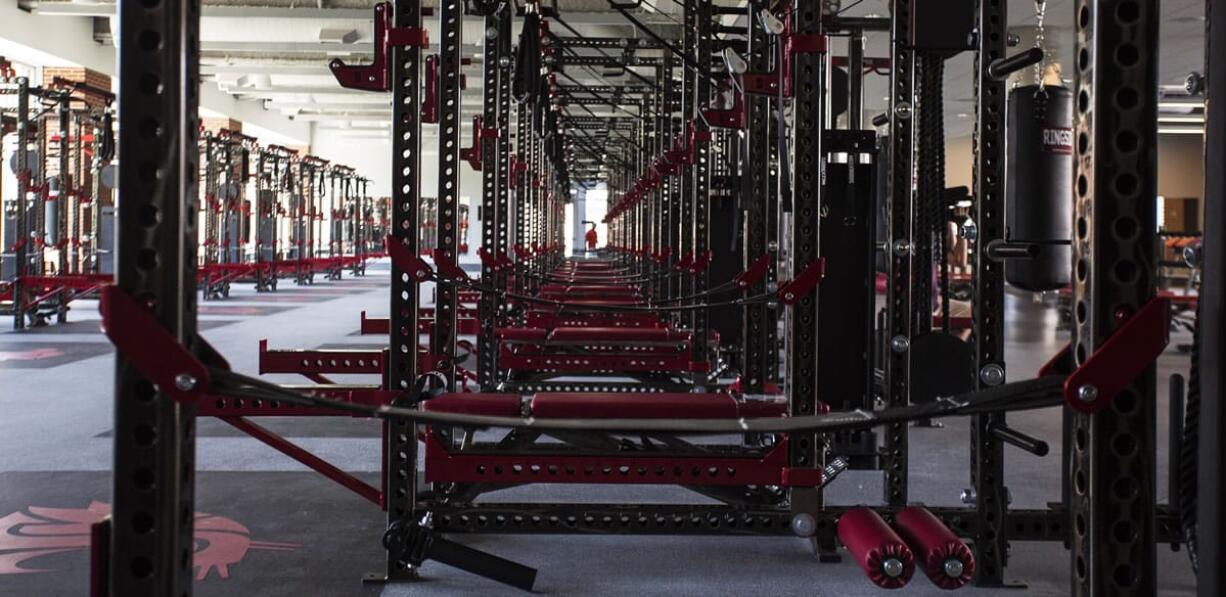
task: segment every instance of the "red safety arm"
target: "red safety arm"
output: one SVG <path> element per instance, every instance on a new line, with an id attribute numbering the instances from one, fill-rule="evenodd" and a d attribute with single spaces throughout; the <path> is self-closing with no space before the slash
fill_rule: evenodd
<path id="1" fill-rule="evenodd" d="M 421 28 L 400 28 L 392 26 L 392 3 L 383 2 L 374 6 L 374 55 L 372 64 L 359 66 L 347 65 L 339 58 L 331 60 L 328 66 L 341 87 L 373 91 L 390 91 L 389 49 L 394 46 L 409 46 L 425 48 L 429 45 L 428 30 Z"/>

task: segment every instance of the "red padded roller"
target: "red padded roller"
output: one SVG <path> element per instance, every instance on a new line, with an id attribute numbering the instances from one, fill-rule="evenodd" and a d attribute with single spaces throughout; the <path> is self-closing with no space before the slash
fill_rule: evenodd
<path id="1" fill-rule="evenodd" d="M 545 341 L 548 335 L 548 331 L 541 328 L 497 328 L 495 332 L 497 337 L 502 340 L 515 341 Z"/>
<path id="2" fill-rule="evenodd" d="M 549 337 L 550 341 L 563 342 L 688 342 L 692 336 L 689 332 L 660 328 L 595 327 L 560 327 L 553 330 Z"/>
<path id="3" fill-rule="evenodd" d="M 429 411 L 505 417 L 517 417 L 521 415 L 521 397 L 517 394 L 471 393 L 450 393 L 440 395 L 422 403 L 423 409 Z"/>
<path id="4" fill-rule="evenodd" d="M 973 554 L 966 544 L 926 508 L 911 506 L 900 510 L 895 518 L 894 527 L 916 555 L 920 567 L 934 584 L 942 589 L 953 590 L 967 584 L 974 578 L 975 562 Z"/>
<path id="5" fill-rule="evenodd" d="M 840 518 L 837 528 L 839 538 L 872 582 L 881 588 L 894 589 L 906 586 L 914 572 L 914 557 L 907 545 L 874 510 L 862 507 L 847 511 Z"/>

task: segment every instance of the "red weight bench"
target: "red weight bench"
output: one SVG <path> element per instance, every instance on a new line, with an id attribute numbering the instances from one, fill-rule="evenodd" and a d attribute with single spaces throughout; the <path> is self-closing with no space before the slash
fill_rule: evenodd
<path id="1" fill-rule="evenodd" d="M 611 312 L 561 313 L 543 310 L 532 310 L 525 313 L 525 326 L 531 328 L 543 328 L 550 329 L 562 327 L 618 327 L 641 328 L 658 328 L 665 327 L 658 314 L 643 312 Z"/>
<path id="2" fill-rule="evenodd" d="M 425 438 L 425 479 L 429 482 L 514 484 L 536 483 L 712 485 L 737 486 L 756 485 L 817 487 L 823 482 L 821 469 L 788 468 L 786 438 L 765 449 L 751 449 L 727 444 L 701 455 L 671 452 L 667 449 L 619 454 L 602 453 L 565 443 L 538 444 L 508 449 L 493 443 L 460 444 L 431 430 Z M 712 419 L 785 416 L 786 406 L 782 401 L 740 401 L 724 393 L 594 393 L 590 394 L 539 393 L 526 405 L 517 394 L 446 394 L 427 401 L 423 407 L 429 411 L 512 417 L 528 415 L 538 419 L 659 418 Z"/>
<path id="3" fill-rule="evenodd" d="M 499 342 L 499 368 L 511 371 L 582 374 L 589 373 L 661 372 L 704 372 L 710 370 L 710 362 L 691 360 L 692 333 L 662 328 L 600 327 L 567 327 L 550 330 L 539 328 L 501 328 L 495 331 Z M 712 331 L 709 337 L 712 346 L 718 346 L 718 334 Z"/>

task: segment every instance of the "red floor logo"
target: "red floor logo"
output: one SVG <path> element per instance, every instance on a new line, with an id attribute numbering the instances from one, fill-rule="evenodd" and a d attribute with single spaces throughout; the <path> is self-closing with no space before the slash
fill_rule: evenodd
<path id="1" fill-rule="evenodd" d="M 16 512 L 0 518 L 0 575 L 45 572 L 52 570 L 20 566 L 23 562 L 46 555 L 89 549 L 90 526 L 110 513 L 110 505 L 96 501 L 82 509 L 68 509 L 31 506 L 27 512 Z M 194 545 L 195 549 L 194 562 L 197 580 L 206 580 L 214 569 L 218 578 L 229 579 L 229 566 L 241 562 L 250 550 L 290 551 L 301 545 L 251 540 L 249 529 L 235 520 L 215 515 L 198 512 L 195 517 Z"/>
<path id="2" fill-rule="evenodd" d="M 38 348 L 22 351 L 0 351 L 0 362 L 7 361 L 29 361 L 38 360 L 62 356 L 66 353 L 58 349 L 52 348 Z"/>

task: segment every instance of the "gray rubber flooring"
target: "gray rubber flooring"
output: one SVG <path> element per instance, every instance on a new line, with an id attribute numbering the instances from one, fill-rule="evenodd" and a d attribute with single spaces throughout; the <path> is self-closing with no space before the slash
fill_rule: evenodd
<path id="1" fill-rule="evenodd" d="M 12 333 L 8 319 L 0 323 L 0 596 L 86 595 L 85 524 L 108 511 L 110 498 L 113 356 L 104 336 L 96 332 L 96 304 L 75 303 L 68 330 Z M 219 421 L 200 420 L 197 447 L 197 595 L 474 595 L 523 594 L 435 563 L 426 563 L 417 582 L 383 586 L 361 584 L 362 574 L 381 569 L 383 515 L 378 508 Z M 460 541 L 539 569 L 538 592 L 555 595 L 870 595 L 879 593 L 851 561 L 820 565 L 800 538 L 580 536 L 460 536 Z M 372 340 L 354 335 L 360 310 L 381 317 L 388 309 L 386 265 L 374 264 L 366 277 L 297 287 L 285 281 L 284 295 L 256 295 L 248 285 L 236 285 L 229 299 L 207 303 L 201 333 L 241 372 L 255 374 L 258 339 L 269 338 L 271 347 L 366 347 Z M 942 428 L 912 428 L 911 499 L 931 505 L 954 506 L 969 483 L 969 422 L 953 418 Z M 347 418 L 273 418 L 258 421 L 371 483 L 378 483 L 380 428 L 371 421 Z M 1006 447 L 1006 481 L 1016 508 L 1040 507 L 1060 496 L 1060 411 L 1053 409 L 1011 416 L 1010 425 L 1051 442 L 1053 454 L 1043 459 Z M 1028 378 L 1068 337 L 1056 328 L 1055 309 L 1019 294 L 1008 299 L 1007 357 L 1011 379 Z M 965 595 L 1068 595 L 1070 555 L 1059 543 L 1014 542 L 1006 577 L 1026 585 L 1025 590 L 964 588 Z M 488 500 L 541 501 L 549 500 L 706 503 L 706 499 L 681 489 L 640 486 L 531 485 L 489 494 Z M 1166 378 L 1186 370 L 1187 358 L 1172 347 L 1190 341 L 1186 334 L 1174 334 L 1171 349 L 1161 357 L 1157 433 L 1160 501 L 1166 499 Z M 839 477 L 828 490 L 830 504 L 877 504 L 882 493 L 879 474 L 851 471 Z M 1194 582 L 1185 554 L 1159 544 L 1160 595 L 1192 595 Z M 946 595 L 918 574 L 899 594 Z M 302 383 L 292 376 L 267 376 L 274 381 Z M 375 381 L 339 375 L 340 381 Z"/>

